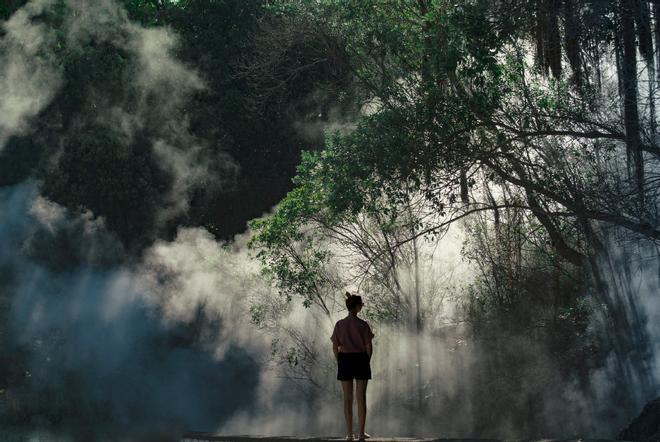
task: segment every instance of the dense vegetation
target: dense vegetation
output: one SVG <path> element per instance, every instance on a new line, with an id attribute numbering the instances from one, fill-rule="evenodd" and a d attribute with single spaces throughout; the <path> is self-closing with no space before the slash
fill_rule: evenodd
<path id="1" fill-rule="evenodd" d="M 649 392 L 657 386 L 637 370 L 648 362 L 649 352 L 626 303 L 633 295 L 606 267 L 621 257 L 609 246 L 614 240 L 622 248 L 656 252 L 660 233 L 657 174 L 659 155 L 655 102 L 660 59 L 660 8 L 646 0 L 249 0 L 122 1 L 131 18 L 146 27 L 168 26 L 179 36 L 175 55 L 198 73 L 205 87 L 194 88 L 168 111 L 135 83 L 131 50 L 112 41 L 93 38 L 80 48 L 67 47 L 63 1 L 37 18 L 55 29 L 57 57 L 63 72 L 63 85 L 27 133 L 12 137 L 0 154 L 0 186 L 9 186 L 31 178 L 39 180 L 43 195 L 75 212 L 92 211 L 119 239 L 127 257 L 136 257 L 157 238 L 172 238 L 178 226 L 204 226 L 220 240 L 245 230 L 247 222 L 277 205 L 272 215 L 252 221 L 252 247 L 269 279 L 288 303 L 302 303 L 318 321 L 332 320 L 342 308 L 338 294 L 357 287 L 368 300 L 367 317 L 390 330 L 470 343 L 481 353 L 479 375 L 471 380 L 475 435 L 496 435 L 503 421 L 511 422 L 521 436 L 554 429 L 537 404 L 569 380 L 588 396 L 589 376 L 612 356 L 634 359 L 634 371 L 622 365 L 615 370 L 621 382 L 634 377 Z M 278 324 L 285 308 L 266 297 L 250 306 L 254 323 L 281 336 L 274 341 L 273 354 L 293 377 L 302 378 L 312 390 L 323 390 L 328 355 L 298 330 L 281 330 Z M 178 125 L 182 114 L 186 118 L 183 142 L 216 179 L 203 178 L 176 195 L 167 191 L 176 185 L 172 171 L 162 167 L 152 140 L 181 141 L 169 128 Z M 462 233 L 461 255 L 474 271 L 469 280 L 458 281 L 434 256 L 458 227 Z M 93 109 L 98 105 L 140 115 L 141 123 L 128 140 L 122 128 L 106 124 Z M 429 389 L 419 373 L 407 406 L 422 420 L 436 415 L 422 404 Z M 627 410 L 639 404 L 620 386 L 609 397 Z M 15 1 L 0 5 L 5 20 L 24 3 Z M 173 195 L 190 201 L 183 209 L 173 210 Z M 20 370 L 5 375 L 6 383 L 19 382 Z M 515 387 L 520 381 L 532 386 L 523 393 Z M 608 331 L 593 327 L 597 317 Z M 631 275 L 631 261 L 620 272 Z"/>

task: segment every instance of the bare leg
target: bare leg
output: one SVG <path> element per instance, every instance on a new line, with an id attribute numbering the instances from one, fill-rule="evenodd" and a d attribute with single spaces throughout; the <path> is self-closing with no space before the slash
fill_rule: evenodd
<path id="1" fill-rule="evenodd" d="M 352 422 L 353 388 L 353 380 L 347 381 L 341 381 L 343 393 L 344 413 L 347 431 L 346 435 L 352 435 Z"/>
<path id="2" fill-rule="evenodd" d="M 366 404 L 366 392 L 368 380 L 356 380 L 356 395 L 358 410 L 359 429 L 361 437 L 365 435 L 366 411 L 367 413 Z"/>

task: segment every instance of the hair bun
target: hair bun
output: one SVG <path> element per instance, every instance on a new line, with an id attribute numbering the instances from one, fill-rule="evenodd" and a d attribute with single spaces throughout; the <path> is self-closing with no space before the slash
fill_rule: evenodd
<path id="1" fill-rule="evenodd" d="M 348 310 L 352 310 L 355 306 L 362 305 L 363 305 L 361 296 L 355 294 L 351 294 L 348 290 L 345 294 L 346 300 L 346 306 Z"/>

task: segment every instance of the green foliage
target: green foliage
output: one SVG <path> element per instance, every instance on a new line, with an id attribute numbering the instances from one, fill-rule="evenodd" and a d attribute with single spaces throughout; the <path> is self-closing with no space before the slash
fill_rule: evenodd
<path id="1" fill-rule="evenodd" d="M 27 0 L 7 0 L 0 3 L 0 19 L 5 20 L 9 18 L 15 11 L 26 3 L 27 3 Z"/>
<path id="2" fill-rule="evenodd" d="M 584 373 L 584 353 L 592 357 L 596 346 L 586 329 L 594 312 L 582 258 L 588 251 L 581 222 L 573 211 L 597 200 L 614 189 L 602 167 L 611 156 L 614 144 L 607 135 L 591 143 L 592 132 L 607 131 L 609 123 L 598 126 L 609 99 L 592 83 L 584 82 L 577 88 L 575 77 L 546 78 L 525 54 L 537 22 L 532 3 L 515 5 L 486 1 L 452 2 L 330 1 L 271 2 L 269 7 L 281 16 L 293 14 L 318 26 L 344 50 L 353 75 L 365 92 L 363 113 L 349 132 L 327 133 L 323 151 L 304 154 L 294 181 L 295 187 L 278 205 L 271 216 L 251 222 L 256 235 L 250 245 L 256 249 L 266 272 L 289 298 L 298 296 L 305 300 L 322 287 L 333 287 L 325 268 L 338 259 L 336 255 L 315 256 L 316 250 L 350 251 L 350 241 L 341 237 L 356 219 L 373 221 L 366 235 L 394 239 L 395 247 L 384 248 L 400 259 L 378 268 L 381 249 L 369 250 L 373 274 L 361 280 L 362 286 L 378 304 L 370 316 L 375 322 L 392 323 L 408 320 L 394 298 L 404 292 L 388 269 L 409 271 L 411 231 L 433 243 L 437 218 L 467 219 L 467 243 L 463 254 L 479 269 L 475 282 L 468 288 L 463 313 L 475 340 L 490 345 L 501 337 L 524 336 L 525 343 L 545 347 L 566 373 Z M 402 225 L 401 214 L 413 195 L 422 195 L 429 214 L 415 215 Z M 495 361 L 491 369 L 503 374 L 508 366 Z M 489 351 L 511 353 L 497 343 Z M 535 362 L 521 361 L 520 367 L 535 367 Z M 576 202 L 568 208 L 562 204 Z"/>
<path id="3" fill-rule="evenodd" d="M 47 171 L 44 183 L 45 195 L 74 210 L 90 210 L 96 215 L 106 218 L 108 227 L 115 232 L 119 232 L 129 244 L 139 244 L 150 236 L 154 229 L 154 216 L 157 212 L 168 187 L 169 177 L 159 168 L 148 143 L 142 150 L 128 147 L 120 141 L 122 135 L 109 132 L 106 127 L 90 125 L 79 128 L 67 147 L 60 156 L 57 169 Z"/>
<path id="4" fill-rule="evenodd" d="M 250 223 L 250 228 L 257 232 L 250 242 L 250 247 L 260 250 L 257 255 L 264 265 L 264 274 L 275 281 L 280 291 L 289 301 L 293 294 L 302 297 L 305 306 L 309 307 L 320 290 L 320 286 L 324 285 L 322 269 L 331 257 L 330 253 L 318 248 L 319 232 L 312 230 L 305 230 L 305 224 L 314 211 L 313 195 L 308 192 L 311 186 L 297 187 L 281 202 L 275 215 L 269 218 L 255 220 Z"/>

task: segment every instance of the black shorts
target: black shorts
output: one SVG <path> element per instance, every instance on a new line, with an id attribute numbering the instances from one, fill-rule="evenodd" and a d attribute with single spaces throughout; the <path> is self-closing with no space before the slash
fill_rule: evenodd
<path id="1" fill-rule="evenodd" d="M 340 353 L 338 355 L 338 369 L 337 380 L 348 380 L 357 379 L 362 380 L 371 379 L 370 359 L 368 353 L 364 352 L 358 353 Z"/>

